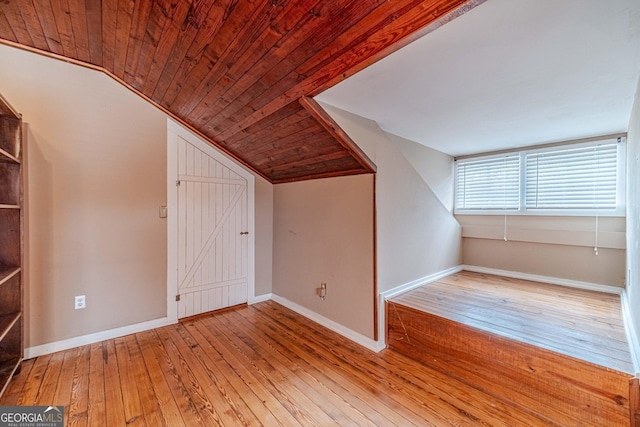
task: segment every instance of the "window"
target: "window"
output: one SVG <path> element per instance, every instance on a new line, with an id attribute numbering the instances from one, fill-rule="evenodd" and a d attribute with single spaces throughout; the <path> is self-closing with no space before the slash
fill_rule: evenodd
<path id="1" fill-rule="evenodd" d="M 620 138 L 600 141 L 523 150 L 496 155 L 475 157 L 456 160 L 455 175 L 455 212 L 459 214 L 470 213 L 478 214 L 507 213 L 511 214 L 592 215 L 624 215 L 624 144 Z"/>
<path id="2" fill-rule="evenodd" d="M 518 209 L 520 196 L 520 160 L 518 156 L 511 155 L 501 157 L 474 159 L 456 164 L 456 209 L 463 210 L 485 210 L 508 209 Z"/>

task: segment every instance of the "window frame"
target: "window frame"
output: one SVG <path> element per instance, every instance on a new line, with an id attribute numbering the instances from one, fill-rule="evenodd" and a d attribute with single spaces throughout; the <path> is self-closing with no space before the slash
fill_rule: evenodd
<path id="1" fill-rule="evenodd" d="M 528 147 L 494 153 L 465 156 L 454 161 L 454 215 L 517 215 L 540 216 L 597 216 L 624 217 L 626 213 L 626 136 L 614 136 L 580 141 Z M 616 205 L 616 209 L 529 209 L 525 208 L 526 200 L 526 155 L 530 154 L 559 151 L 576 148 L 594 147 L 598 145 L 605 145 L 615 143 L 619 146 L 617 150 Z M 457 207 L 458 185 L 458 169 L 460 162 L 486 159 L 490 160 L 515 155 L 519 156 L 520 163 L 519 174 L 519 208 L 481 209 L 461 209 Z"/>

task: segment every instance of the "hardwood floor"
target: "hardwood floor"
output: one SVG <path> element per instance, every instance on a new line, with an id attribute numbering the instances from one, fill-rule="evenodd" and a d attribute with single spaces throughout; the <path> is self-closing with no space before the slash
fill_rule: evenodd
<path id="1" fill-rule="evenodd" d="M 622 318 L 620 295 L 604 293 L 491 275 L 462 271 L 406 293 L 391 300 L 396 303 L 423 311 L 476 328 L 567 355 L 626 373 L 633 374 L 634 370 Z"/>
<path id="2" fill-rule="evenodd" d="M 545 425 L 536 415 L 521 411 L 392 350 L 373 353 L 273 302 L 264 302 L 193 319 L 183 323 L 28 360 L 1 400 L 0 405 L 65 405 L 65 424 L 72 426 L 102 426 L 137 425 L 142 426 L 253 425 L 427 426 L 528 426 Z"/>

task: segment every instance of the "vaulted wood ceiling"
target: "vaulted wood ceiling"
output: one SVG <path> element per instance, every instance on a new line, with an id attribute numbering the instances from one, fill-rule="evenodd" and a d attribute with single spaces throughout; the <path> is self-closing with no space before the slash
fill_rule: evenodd
<path id="1" fill-rule="evenodd" d="M 472 8 L 485 0 L 224 0 L 0 0 L 0 41 L 77 61 L 104 71 L 157 105 L 242 163 L 274 183 L 321 177 L 374 172 L 376 167 L 311 97 L 316 95 L 393 51 Z"/>

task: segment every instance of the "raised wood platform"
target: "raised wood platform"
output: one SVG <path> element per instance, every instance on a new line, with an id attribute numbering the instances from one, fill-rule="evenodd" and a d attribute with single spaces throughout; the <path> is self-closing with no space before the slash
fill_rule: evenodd
<path id="1" fill-rule="evenodd" d="M 638 409 L 638 380 L 634 379 L 632 363 L 621 317 L 620 297 L 615 295 L 469 272 L 461 272 L 403 294 L 387 302 L 387 341 L 389 348 L 409 356 L 506 402 L 543 420 L 545 424 L 561 426 L 638 426 L 634 416 Z"/>

